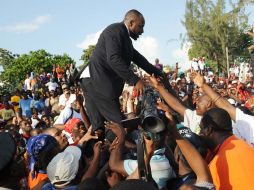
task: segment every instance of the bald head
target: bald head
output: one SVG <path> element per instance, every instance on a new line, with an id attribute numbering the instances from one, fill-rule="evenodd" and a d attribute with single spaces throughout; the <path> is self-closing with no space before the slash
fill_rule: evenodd
<path id="1" fill-rule="evenodd" d="M 214 107 L 214 103 L 213 103 L 212 99 L 208 98 L 210 97 L 206 95 L 203 95 L 199 97 L 197 102 L 196 105 L 196 111 L 197 115 L 201 115 L 201 116 L 208 110 Z"/>
<path id="2" fill-rule="evenodd" d="M 126 13 L 124 18 L 124 22 L 130 22 L 132 20 L 136 20 L 138 18 L 143 18 L 143 15 L 138 11 L 134 9 L 133 9 L 131 10 L 130 10 Z"/>
<path id="3" fill-rule="evenodd" d="M 145 21 L 143 15 L 138 11 L 133 9 L 127 12 L 124 18 L 124 22 L 128 29 L 130 37 L 134 39 L 135 40 L 144 32 L 143 27 L 144 29 Z"/>

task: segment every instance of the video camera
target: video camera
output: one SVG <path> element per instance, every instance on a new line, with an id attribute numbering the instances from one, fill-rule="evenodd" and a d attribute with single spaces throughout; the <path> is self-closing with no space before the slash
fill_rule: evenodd
<path id="1" fill-rule="evenodd" d="M 142 98 L 139 100 L 138 105 L 138 109 L 137 116 L 138 114 L 141 120 L 141 124 L 142 130 L 145 136 L 149 139 L 156 141 L 160 140 L 160 133 L 165 130 L 165 122 L 166 118 L 164 113 L 162 110 L 158 110 L 157 107 L 157 101 L 161 99 L 158 92 L 154 90 L 150 87 L 145 87 L 145 89 Z"/>
<path id="2" fill-rule="evenodd" d="M 162 110 L 158 110 L 157 107 L 157 102 L 160 98 L 159 93 L 156 91 L 151 87 L 145 87 L 143 94 L 143 96 L 138 99 L 137 109 L 136 113 L 137 117 L 130 119 L 122 120 L 121 124 L 124 128 L 128 128 L 137 129 L 138 126 L 141 125 L 141 130 L 140 130 L 148 139 L 152 139 L 153 141 L 157 141 L 160 139 L 159 134 L 160 132 L 164 131 L 166 118 L 164 113 Z"/>
<path id="3" fill-rule="evenodd" d="M 138 117 L 122 121 L 122 126 L 126 128 L 137 128 L 139 124 L 141 127 L 139 130 L 138 140 L 137 147 L 137 159 L 138 163 L 139 175 L 141 179 L 147 182 L 152 182 L 156 187 L 156 184 L 152 178 L 150 164 L 144 162 L 144 157 L 146 154 L 146 146 L 144 138 L 152 140 L 155 143 L 160 141 L 162 132 L 166 129 L 165 124 L 166 119 L 165 115 L 163 111 L 157 109 L 157 102 L 160 98 L 159 93 L 151 87 L 147 86 L 143 92 L 143 96 L 139 98 L 137 108 L 137 113 Z"/>

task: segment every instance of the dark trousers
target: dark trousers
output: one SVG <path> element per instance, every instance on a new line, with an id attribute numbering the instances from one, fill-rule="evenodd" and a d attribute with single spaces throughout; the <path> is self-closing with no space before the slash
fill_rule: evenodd
<path id="1" fill-rule="evenodd" d="M 96 130 L 100 128 L 104 129 L 104 121 L 112 121 L 118 123 L 120 123 L 122 119 L 120 111 L 120 106 L 119 99 L 112 99 L 105 97 L 101 94 L 95 91 L 89 78 L 85 78 L 81 80 L 81 87 L 83 91 L 85 99 L 85 105 L 87 112 L 89 118 L 93 128 L 93 130 Z"/>

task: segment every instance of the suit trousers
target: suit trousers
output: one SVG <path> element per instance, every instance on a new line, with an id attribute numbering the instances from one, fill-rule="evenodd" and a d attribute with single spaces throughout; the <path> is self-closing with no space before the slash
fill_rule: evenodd
<path id="1" fill-rule="evenodd" d="M 86 110 L 94 131 L 100 128 L 104 130 L 104 121 L 112 121 L 117 123 L 121 123 L 122 117 L 120 110 L 120 106 L 119 99 L 110 99 L 95 91 L 90 80 L 90 78 L 83 78 L 81 81 L 81 87 L 83 91 L 85 99 L 85 104 Z"/>

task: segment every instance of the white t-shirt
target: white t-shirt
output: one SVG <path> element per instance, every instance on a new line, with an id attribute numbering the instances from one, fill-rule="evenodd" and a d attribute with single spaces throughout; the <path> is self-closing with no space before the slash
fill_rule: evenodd
<path id="1" fill-rule="evenodd" d="M 234 72 L 237 77 L 239 74 L 239 67 L 237 65 L 234 69 Z"/>
<path id="2" fill-rule="evenodd" d="M 199 134 L 200 130 L 200 122 L 202 118 L 202 116 L 197 115 L 196 110 L 193 111 L 189 109 L 186 109 L 184 115 L 184 121 L 183 125 L 186 127 L 188 127 L 192 130 L 191 131 L 197 134 Z"/>
<path id="3" fill-rule="evenodd" d="M 198 62 L 194 61 L 193 60 L 192 65 L 193 69 L 196 71 L 200 70 L 199 69 L 199 67 Z"/>
<path id="4" fill-rule="evenodd" d="M 55 91 L 58 86 L 58 84 L 54 82 L 49 82 L 45 85 L 48 87 L 49 91 L 53 91 L 51 90 Z"/>
<path id="5" fill-rule="evenodd" d="M 240 109 L 236 108 L 236 122 L 233 122 L 232 120 L 232 126 L 233 134 L 237 136 L 239 138 L 245 141 L 249 144 L 253 146 L 254 146 L 254 116 L 248 115 L 243 113 Z M 203 117 L 196 114 L 196 111 L 193 111 L 189 109 L 186 109 L 184 116 L 184 123 L 183 125 L 190 128 L 194 133 L 199 134 L 200 130 L 200 123 L 202 118 Z"/>
<path id="6" fill-rule="evenodd" d="M 202 70 L 203 72 L 205 64 L 204 61 L 198 61 L 198 66 L 199 64 L 200 70 Z"/>
<path id="7" fill-rule="evenodd" d="M 246 141 L 246 142 L 254 147 L 254 116 L 253 116 L 246 114 L 238 108 L 236 108 L 236 121 L 233 126 L 233 133 L 238 137 Z"/>
<path id="8" fill-rule="evenodd" d="M 71 107 L 65 107 L 60 113 L 59 117 L 56 120 L 54 124 L 54 125 L 57 124 L 65 124 L 69 118 L 72 119 L 71 118 L 78 118 L 83 121 L 83 120 L 80 113 L 76 112 L 74 109 L 70 108 Z M 71 116 L 72 112 L 72 109 L 73 111 L 73 113 L 72 117 L 70 118 L 70 116 Z"/>
<path id="9" fill-rule="evenodd" d="M 65 106 L 63 107 L 67 106 L 70 107 L 70 106 L 71 102 L 70 104 L 69 100 L 73 101 L 71 100 L 76 99 L 76 95 L 75 94 L 71 94 L 69 98 L 67 99 L 65 96 L 65 94 L 62 94 L 61 96 L 60 94 L 59 101 L 58 105 L 61 106 Z"/>
<path id="10" fill-rule="evenodd" d="M 24 90 L 31 90 L 32 89 L 31 86 L 31 82 L 29 78 L 27 78 L 26 80 L 25 78 L 24 85 Z"/>

